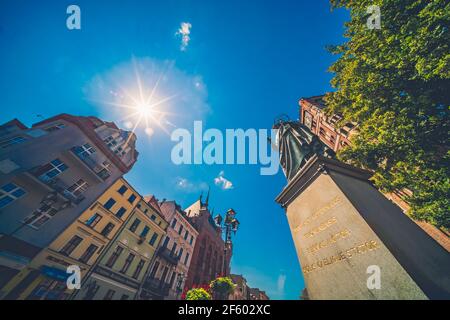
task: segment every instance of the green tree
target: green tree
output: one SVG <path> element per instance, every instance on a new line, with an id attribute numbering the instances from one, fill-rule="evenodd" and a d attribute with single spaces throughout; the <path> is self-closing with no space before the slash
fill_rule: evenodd
<path id="1" fill-rule="evenodd" d="M 232 281 L 233 280 L 229 277 L 220 277 L 210 282 L 210 288 L 213 294 L 215 299 L 222 300 L 227 300 L 229 295 L 233 292 L 236 286 Z"/>
<path id="2" fill-rule="evenodd" d="M 192 288 L 194 289 L 190 289 L 186 294 L 186 300 L 211 300 L 211 294 L 203 288 Z"/>
<path id="3" fill-rule="evenodd" d="M 392 191 L 407 188 L 413 192 L 406 200 L 411 206 L 410 214 L 416 219 L 423 220 L 446 229 L 450 228 L 450 150 L 449 146 L 450 58 L 449 46 L 450 4 L 449 0 L 331 0 L 332 8 L 347 8 L 350 12 L 351 20 L 346 23 L 345 44 L 330 47 L 331 52 L 338 55 L 338 59 L 329 69 L 335 74 L 331 82 L 335 90 L 325 97 L 329 113 L 340 113 L 343 117 L 342 124 L 348 121 L 360 123 L 358 135 L 353 139 L 353 144 L 338 154 L 340 159 L 374 171 L 373 182 L 383 191 Z M 381 29 L 369 29 L 366 24 L 370 15 L 366 9 L 372 5 L 379 5 L 381 13 Z"/>

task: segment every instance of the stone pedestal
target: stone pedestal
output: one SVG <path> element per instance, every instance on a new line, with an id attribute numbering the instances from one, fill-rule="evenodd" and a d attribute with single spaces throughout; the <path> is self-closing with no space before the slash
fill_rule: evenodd
<path id="1" fill-rule="evenodd" d="M 430 237 L 397 207 L 372 186 L 368 180 L 370 173 L 331 159 L 315 156 L 300 170 L 276 199 L 285 209 L 310 299 L 450 299 L 450 254 Z M 378 270 L 380 287 L 377 288 L 377 280 Z"/>

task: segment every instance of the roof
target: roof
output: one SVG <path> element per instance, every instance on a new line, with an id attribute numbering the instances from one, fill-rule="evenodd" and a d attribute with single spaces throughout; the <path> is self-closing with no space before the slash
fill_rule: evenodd
<path id="1" fill-rule="evenodd" d="M 308 97 L 304 97 L 300 99 L 300 104 L 301 102 L 301 101 L 305 101 L 321 109 L 325 108 L 326 106 L 324 99 L 325 95 L 318 95 L 316 96 Z"/>
<path id="2" fill-rule="evenodd" d="M 154 209 L 160 214 L 162 214 L 162 211 L 157 199 L 156 199 L 154 195 L 146 195 L 148 196 L 144 196 L 144 201 Z"/>
<path id="3" fill-rule="evenodd" d="M 192 226 L 192 228 L 196 229 L 194 225 L 186 213 L 181 207 L 175 200 L 172 200 L 166 201 L 165 200 L 158 203 L 159 206 L 163 215 L 166 219 L 171 215 L 173 214 L 175 210 L 178 211 L 187 223 Z M 158 200 L 155 197 L 156 201 Z"/>
<path id="4" fill-rule="evenodd" d="M 13 119 L 1 125 L 0 126 L 0 130 L 2 130 L 9 127 L 16 126 L 24 130 L 29 128 L 21 122 L 21 121 L 16 118 Z"/>

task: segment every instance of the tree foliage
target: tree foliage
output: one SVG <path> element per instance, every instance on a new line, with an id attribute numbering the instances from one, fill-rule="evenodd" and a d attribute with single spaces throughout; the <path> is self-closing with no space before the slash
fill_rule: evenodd
<path id="1" fill-rule="evenodd" d="M 234 290 L 236 286 L 232 281 L 233 280 L 229 277 L 220 277 L 210 282 L 210 288 L 214 295 L 217 299 L 226 300 L 231 293 L 233 293 Z"/>
<path id="2" fill-rule="evenodd" d="M 330 0 L 333 8 L 348 8 L 352 19 L 346 23 L 346 43 L 329 48 L 331 52 L 338 55 L 338 60 L 329 68 L 334 74 L 331 85 L 336 89 L 325 97 L 329 113 L 340 113 L 344 118 L 341 123 L 352 121 L 359 123 L 359 132 L 353 140 L 352 146 L 345 149 L 338 155 L 341 159 L 375 171 L 373 182 L 383 191 L 392 191 L 407 188 L 413 193 L 406 199 L 411 206 L 410 214 L 417 219 L 424 220 L 446 229 L 450 229 L 450 153 L 449 149 L 450 54 L 449 50 L 450 2 L 446 0 Z M 366 24 L 369 15 L 366 9 L 371 5 L 379 5 L 381 12 L 381 29 L 369 29 Z"/>
<path id="3" fill-rule="evenodd" d="M 210 300 L 212 299 L 211 295 L 208 291 L 203 288 L 193 288 L 186 292 L 186 300 Z"/>

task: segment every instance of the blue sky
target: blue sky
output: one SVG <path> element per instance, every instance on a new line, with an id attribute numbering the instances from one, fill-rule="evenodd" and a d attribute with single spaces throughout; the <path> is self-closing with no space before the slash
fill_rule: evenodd
<path id="1" fill-rule="evenodd" d="M 228 128 L 270 128 L 275 118 L 283 113 L 298 119 L 298 98 L 320 94 L 330 89 L 329 82 L 332 75 L 325 71 L 335 58 L 325 51 L 325 45 L 342 43 L 343 25 L 349 14 L 341 10 L 331 12 L 328 1 L 157 1 L 39 1 L 3 0 L 0 4 L 0 63 L 1 123 L 16 117 L 28 125 L 41 120 L 38 116 L 49 117 L 62 112 L 78 115 L 95 115 L 123 126 L 124 111 L 99 103 L 99 99 L 112 99 L 114 85 L 133 86 L 130 71 L 134 65 L 142 74 L 142 81 L 150 86 L 161 73 L 168 77 L 161 87 L 162 95 L 174 93 L 178 96 L 167 103 L 167 108 L 173 115 L 168 116 L 166 130 L 170 131 L 175 127 L 192 129 L 194 120 L 203 120 L 205 128 L 224 130 Z M 232 206 L 237 212 L 242 225 L 235 238 L 235 249 L 232 261 L 232 272 L 245 275 L 250 285 L 266 290 L 272 299 L 297 299 L 304 285 L 294 247 L 284 212 L 273 200 L 287 182 L 280 170 L 276 176 L 260 176 L 258 165 L 174 165 L 171 161 L 170 152 L 175 143 L 157 126 L 151 125 L 153 135 L 147 135 L 141 125 L 137 130 L 140 157 L 134 168 L 126 177 L 141 194 L 154 194 L 159 198 L 176 199 L 184 208 L 197 199 L 201 191 L 211 187 L 210 202 L 216 213 L 222 213 Z M 76 3 L 81 9 L 81 30 L 66 29 L 66 7 Z M 182 37 L 176 33 L 183 21 L 192 24 L 185 50 L 181 50 Z M 232 183 L 232 188 L 226 189 L 214 182 L 221 172 L 223 177 Z"/>

